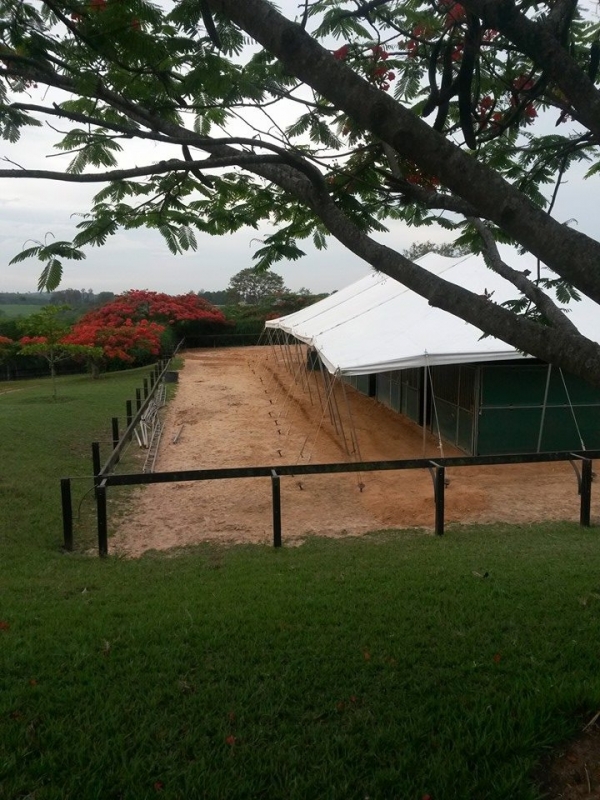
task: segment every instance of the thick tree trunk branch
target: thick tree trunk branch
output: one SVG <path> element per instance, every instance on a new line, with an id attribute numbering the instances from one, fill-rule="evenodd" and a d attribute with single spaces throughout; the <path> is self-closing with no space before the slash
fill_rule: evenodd
<path id="1" fill-rule="evenodd" d="M 498 30 L 512 42 L 519 50 L 525 54 L 563 91 L 569 102 L 576 110 L 578 118 L 594 135 L 597 142 L 600 143 L 600 93 L 586 74 L 573 59 L 558 37 L 560 33 L 551 11 L 549 20 L 534 22 L 516 8 L 513 0 L 464 0 L 463 4 L 466 9 L 479 17 L 487 27 Z"/>
<path id="2" fill-rule="evenodd" d="M 437 176 L 450 190 L 477 209 L 477 214 L 493 221 L 556 272 L 597 302 L 600 302 L 600 243 L 557 222 L 496 173 L 456 146 L 390 97 L 374 87 L 333 56 L 299 27 L 281 15 L 264 0 L 207 0 L 211 6 L 227 16 L 278 58 L 291 73 L 305 82 L 354 119 L 360 127 L 370 131 L 429 174 Z"/>
<path id="3" fill-rule="evenodd" d="M 440 308 L 467 321 L 486 333 L 498 338 L 519 350 L 562 367 L 600 387 L 600 346 L 574 329 L 570 331 L 562 324 L 558 327 L 548 327 L 519 315 L 478 295 L 429 272 L 387 247 L 378 243 L 361 231 L 331 202 L 330 198 L 320 197 L 315 199 L 313 207 L 320 218 L 334 236 L 349 249 L 376 269 L 397 280 L 429 301 L 430 305 Z"/>

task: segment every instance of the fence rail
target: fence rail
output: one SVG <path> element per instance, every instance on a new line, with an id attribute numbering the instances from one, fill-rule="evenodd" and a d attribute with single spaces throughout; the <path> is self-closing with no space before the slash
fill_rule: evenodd
<path id="1" fill-rule="evenodd" d="M 280 478 L 286 476 L 381 471 L 395 471 L 411 469 L 427 469 L 431 474 L 433 486 L 435 532 L 439 536 L 444 534 L 445 488 L 445 470 L 449 467 L 455 468 L 533 463 L 570 462 L 575 472 L 580 500 L 580 525 L 589 527 L 591 512 L 592 461 L 600 458 L 600 451 L 589 451 L 547 453 L 513 454 L 489 456 L 432 458 L 322 464 L 304 464 L 188 470 L 148 473 L 107 474 L 106 466 L 100 470 L 98 461 L 94 480 L 96 491 L 98 546 L 99 556 L 106 556 L 108 552 L 107 490 L 109 486 L 143 485 L 158 483 L 267 477 L 271 479 L 273 516 L 273 547 L 281 547 L 282 539 Z M 61 482 L 61 493 L 63 505 L 63 524 L 65 548 L 72 549 L 73 543 L 70 490 L 68 477 Z"/>

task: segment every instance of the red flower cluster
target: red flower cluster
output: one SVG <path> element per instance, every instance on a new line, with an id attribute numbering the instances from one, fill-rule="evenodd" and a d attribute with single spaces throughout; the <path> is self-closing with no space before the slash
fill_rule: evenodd
<path id="1" fill-rule="evenodd" d="M 394 72 L 389 70 L 384 62 L 389 58 L 389 54 L 383 46 L 377 45 L 371 49 L 373 61 L 373 67 L 370 74 L 370 80 L 382 90 L 387 91 L 390 87 L 390 82 L 394 80 L 396 76 Z"/>
<path id="2" fill-rule="evenodd" d="M 61 342 L 65 344 L 101 348 L 103 358 L 116 359 L 130 363 L 134 361 L 136 352 L 143 351 L 157 356 L 160 352 L 162 335 L 166 327 L 183 322 L 199 321 L 208 323 L 227 324 L 221 311 L 193 293 L 176 296 L 142 290 L 130 290 L 100 308 L 90 311 L 77 322 L 70 333 Z"/>
<path id="3" fill-rule="evenodd" d="M 130 319 L 126 320 L 120 327 L 106 327 L 100 320 L 86 322 L 84 318 L 74 326 L 72 332 L 63 338 L 63 343 L 67 344 L 102 348 L 104 357 L 131 363 L 135 360 L 132 351 L 142 350 L 158 356 L 160 350 L 160 338 L 165 326 L 145 320 L 135 323 Z"/>
<path id="4" fill-rule="evenodd" d="M 523 94 L 527 100 L 527 96 L 535 87 L 535 81 L 528 75 L 521 75 L 512 82 L 511 106 L 515 107 L 523 103 Z M 528 102 L 523 108 L 523 112 L 526 123 L 532 122 L 537 116 L 537 111 L 532 102 Z"/>
<path id="5" fill-rule="evenodd" d="M 22 346 L 31 345 L 43 344 L 47 344 L 47 337 L 41 336 L 24 336 L 18 341 Z"/>
<path id="6" fill-rule="evenodd" d="M 345 60 L 348 56 L 350 48 L 349 44 L 346 44 L 331 53 L 336 60 Z"/>
<path id="7" fill-rule="evenodd" d="M 425 37 L 430 33 L 431 29 L 427 26 L 419 24 L 412 31 L 412 37 L 406 44 L 409 58 L 416 58 L 419 53 L 419 48 L 420 42 L 419 40 Z"/>
<path id="8" fill-rule="evenodd" d="M 435 176 L 429 175 L 424 172 L 415 164 L 407 161 L 405 165 L 405 179 L 408 183 L 433 191 L 439 187 L 440 183 L 439 179 Z"/>
<path id="9" fill-rule="evenodd" d="M 85 315 L 81 321 L 92 322 L 98 321 L 109 327 L 116 327 L 125 324 L 126 320 L 139 321 L 144 319 L 162 323 L 164 325 L 171 325 L 177 322 L 192 321 L 201 321 L 210 323 L 225 324 L 226 320 L 222 312 L 202 298 L 192 293 L 175 296 L 143 290 L 132 290 L 118 296 L 114 300 L 98 309 Z"/>
<path id="10" fill-rule="evenodd" d="M 91 15 L 106 11 L 108 7 L 108 0 L 88 0 L 90 1 L 83 4 L 78 8 L 81 10 L 73 10 L 70 15 L 71 20 L 77 24 L 81 23 L 90 18 Z M 142 27 L 140 20 L 134 17 L 129 22 L 130 28 L 138 32 Z"/>
<path id="11" fill-rule="evenodd" d="M 441 0 L 441 5 L 445 7 L 447 10 L 444 24 L 447 29 L 460 24 L 466 20 L 466 12 L 464 7 L 459 3 L 452 0 Z"/>

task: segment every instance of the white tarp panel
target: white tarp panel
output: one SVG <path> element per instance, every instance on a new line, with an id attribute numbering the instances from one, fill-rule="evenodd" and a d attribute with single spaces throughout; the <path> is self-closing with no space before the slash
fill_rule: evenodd
<path id="1" fill-rule="evenodd" d="M 280 329 L 313 346 L 330 372 L 348 375 L 359 375 L 429 365 L 527 358 L 501 340 L 483 336 L 480 330 L 447 312 L 431 307 L 426 300 L 392 279 L 379 273 L 371 273 L 366 277 L 317 303 L 296 313 L 268 322 L 267 327 Z M 453 259 L 431 253 L 418 260 L 421 266 L 480 295 L 492 292 L 490 302 L 500 303 L 517 296 L 517 289 L 487 268 L 481 256 L 469 256 Z M 595 340 L 600 337 L 600 321 L 597 306 L 589 300 L 570 303 L 570 318 L 583 334 Z M 534 277 L 536 266 L 534 259 L 517 255 L 514 251 L 502 249 L 503 259 L 517 270 L 530 269 Z"/>
<path id="2" fill-rule="evenodd" d="M 339 314 L 340 318 L 346 316 L 346 305 L 352 298 L 362 298 L 368 290 L 380 283 L 385 276 L 375 272 L 371 272 L 362 279 L 295 313 L 276 319 L 266 321 L 265 327 L 279 329 L 292 334 L 297 338 L 303 341 L 311 341 L 316 331 L 328 327 L 333 319 Z M 364 301 L 359 305 L 364 306 Z"/>

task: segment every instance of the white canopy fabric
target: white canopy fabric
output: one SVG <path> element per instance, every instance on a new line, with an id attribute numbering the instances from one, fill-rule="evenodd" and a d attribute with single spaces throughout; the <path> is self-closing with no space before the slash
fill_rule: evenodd
<path id="1" fill-rule="evenodd" d="M 359 375 L 431 365 L 508 360 L 528 357 L 498 339 L 484 336 L 479 329 L 444 311 L 430 306 L 426 300 L 386 275 L 373 272 L 353 284 L 298 312 L 267 322 L 266 327 L 283 331 L 314 347 L 328 370 L 334 374 Z M 482 256 L 474 255 L 451 259 L 432 252 L 418 260 L 419 265 L 430 271 L 481 295 L 491 293 L 490 301 L 500 303 L 517 296 L 517 289 L 487 267 Z M 597 305 L 584 298 L 569 305 L 569 317 L 582 333 L 596 341 L 600 338 L 600 316 Z M 537 268 L 535 260 L 503 249 L 502 258 L 517 270 L 529 269 L 534 276 Z"/>

